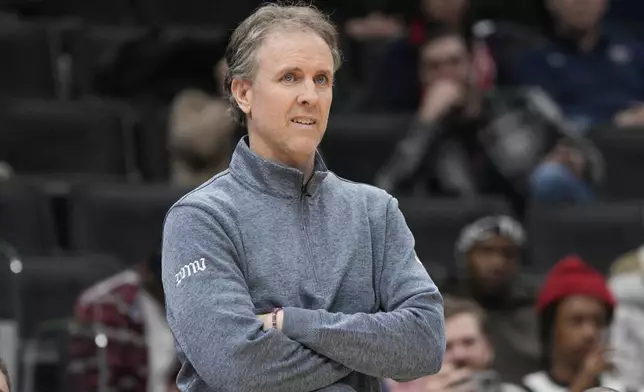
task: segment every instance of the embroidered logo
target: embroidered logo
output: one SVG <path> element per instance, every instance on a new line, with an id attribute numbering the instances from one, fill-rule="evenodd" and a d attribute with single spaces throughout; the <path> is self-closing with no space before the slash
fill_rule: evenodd
<path id="1" fill-rule="evenodd" d="M 205 257 L 200 259 L 192 262 L 181 267 L 180 271 L 175 275 L 176 281 L 177 286 L 186 278 L 198 273 L 200 271 L 206 271 L 205 261 Z"/>

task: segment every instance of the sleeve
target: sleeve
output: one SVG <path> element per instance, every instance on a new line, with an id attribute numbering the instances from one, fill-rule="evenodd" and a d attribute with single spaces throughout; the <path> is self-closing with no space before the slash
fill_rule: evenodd
<path id="1" fill-rule="evenodd" d="M 242 244 L 233 240 L 213 215 L 195 206 L 175 206 L 167 215 L 164 227 L 162 272 L 168 322 L 180 350 L 202 380 L 214 390 L 225 392 L 230 391 L 311 391 L 331 385 L 348 375 L 351 370 L 307 348 L 276 330 L 262 332 L 262 322 L 257 319 L 240 264 L 239 250 L 243 251 Z"/>
<path id="2" fill-rule="evenodd" d="M 315 351 L 359 372 L 376 377 L 407 381 L 436 373 L 440 370 L 445 349 L 444 317 L 442 296 L 417 257 L 414 248 L 414 240 L 395 199 L 393 197 L 389 203 L 384 234 L 385 241 L 379 288 L 382 304 L 382 311 L 375 314 L 354 314 L 330 313 L 324 310 L 312 310 L 288 307 L 284 309 L 283 331 L 288 336 Z"/>

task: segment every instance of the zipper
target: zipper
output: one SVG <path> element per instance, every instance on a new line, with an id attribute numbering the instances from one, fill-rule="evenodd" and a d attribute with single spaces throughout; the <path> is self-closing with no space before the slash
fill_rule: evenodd
<path id="1" fill-rule="evenodd" d="M 308 213 L 305 215 L 306 202 L 306 197 L 311 197 L 307 190 L 307 187 L 312 177 L 301 187 L 300 202 L 300 206 L 301 228 L 308 260 L 309 264 L 314 280 L 316 287 L 316 291 L 320 290 L 319 289 L 319 282 L 314 262 L 309 239 L 309 235 L 306 216 Z"/>

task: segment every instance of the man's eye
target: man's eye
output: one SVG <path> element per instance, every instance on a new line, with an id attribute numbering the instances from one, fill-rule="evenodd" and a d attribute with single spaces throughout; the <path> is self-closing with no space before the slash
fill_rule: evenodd
<path id="1" fill-rule="evenodd" d="M 294 78 L 293 74 L 289 73 L 285 75 L 282 78 L 283 81 L 290 82 L 294 81 L 295 78 Z"/>
<path id="2" fill-rule="evenodd" d="M 328 77 L 325 75 L 319 75 L 315 78 L 315 82 L 318 84 L 327 84 L 328 82 Z"/>

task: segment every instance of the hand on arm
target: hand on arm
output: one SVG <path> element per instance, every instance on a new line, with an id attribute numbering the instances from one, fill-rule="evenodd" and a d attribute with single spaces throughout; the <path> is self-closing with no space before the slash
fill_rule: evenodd
<path id="1" fill-rule="evenodd" d="M 409 380 L 436 373 L 440 369 L 445 348 L 445 341 L 442 297 L 414 252 L 414 240 L 395 199 L 390 199 L 385 225 L 380 232 L 384 242 L 380 261 L 379 288 L 383 311 L 375 314 L 348 314 L 284 307 L 282 330 L 286 335 L 313 350 L 356 371 L 376 377 Z"/>

